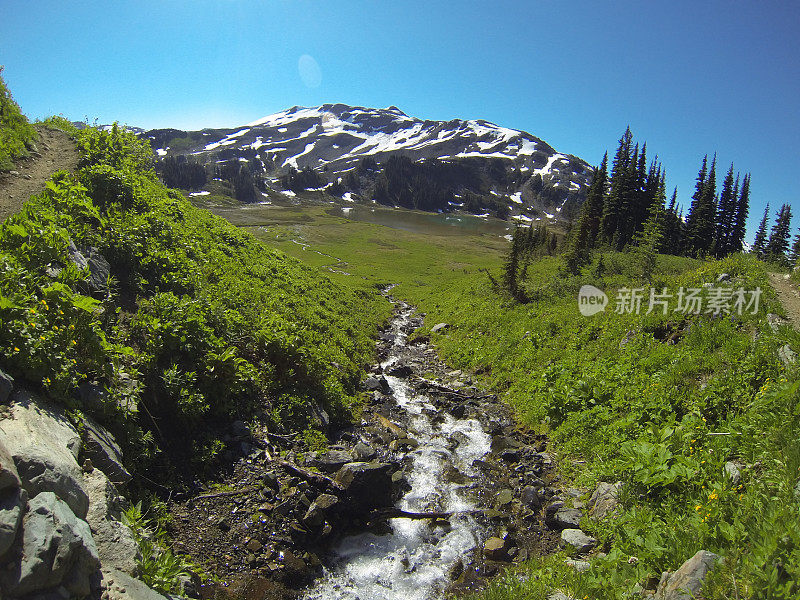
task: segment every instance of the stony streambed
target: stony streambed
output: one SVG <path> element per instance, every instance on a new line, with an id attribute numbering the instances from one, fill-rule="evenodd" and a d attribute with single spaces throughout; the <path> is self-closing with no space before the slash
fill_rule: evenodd
<path id="1" fill-rule="evenodd" d="M 333 442 L 325 452 L 301 452 L 301 445 L 288 438 L 234 424 L 229 437 L 229 452 L 240 455 L 223 485 L 171 504 L 171 533 L 177 549 L 194 557 L 219 578 L 217 584 L 198 586 L 201 597 L 340 599 L 432 599 L 454 592 L 478 589 L 504 566 L 557 548 L 561 529 L 576 526 L 581 513 L 564 505 L 573 502 L 569 492 L 560 489 L 543 438 L 517 428 L 503 403 L 474 386 L 469 377 L 444 365 L 426 339 L 409 337 L 423 321 L 410 305 L 395 300 L 395 317 L 381 333 L 378 345 L 379 360 L 365 384 L 371 400 L 360 424 L 329 433 Z M 328 416 L 318 410 L 323 425 Z"/>

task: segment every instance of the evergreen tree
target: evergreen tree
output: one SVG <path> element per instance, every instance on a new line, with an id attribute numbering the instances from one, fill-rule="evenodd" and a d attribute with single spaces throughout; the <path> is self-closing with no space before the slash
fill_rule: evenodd
<path id="1" fill-rule="evenodd" d="M 749 212 L 749 199 L 750 175 L 746 174 L 742 182 L 741 190 L 738 190 L 738 176 L 737 179 L 737 186 L 736 188 L 738 197 L 735 216 L 730 241 L 731 252 L 742 252 L 746 229 L 746 223 Z"/>
<path id="2" fill-rule="evenodd" d="M 630 165 L 632 161 L 632 133 L 628 126 L 619 141 L 617 150 L 612 163 L 612 168 L 609 183 L 609 193 L 604 204 L 600 228 L 600 241 L 611 246 L 617 237 L 625 200 L 630 189 Z"/>
<path id="3" fill-rule="evenodd" d="M 738 199 L 734 190 L 734 166 L 732 163 L 723 182 L 723 186 L 719 198 L 718 208 L 716 212 L 716 221 L 714 238 L 711 251 L 715 256 L 720 257 L 727 255 L 732 251 L 732 239 Z"/>
<path id="4" fill-rule="evenodd" d="M 682 227 L 683 225 L 681 217 L 679 215 L 679 207 L 677 203 L 677 186 L 673 192 L 670 202 L 664 214 L 664 238 L 662 242 L 662 252 L 675 255 L 680 254 L 681 250 Z M 664 184 L 663 178 L 661 183 Z"/>
<path id="5" fill-rule="evenodd" d="M 800 258 L 800 231 L 796 235 L 791 248 L 789 256 L 789 261 L 790 265 L 794 268 L 796 267 Z"/>
<path id="6" fill-rule="evenodd" d="M 607 152 L 599 168 L 595 170 L 595 174 L 586 199 L 581 208 L 577 222 L 571 231 L 567 243 L 567 247 L 564 257 L 567 270 L 572 273 L 579 274 L 581 267 L 591 261 L 591 249 L 594 247 L 601 221 L 606 193 L 607 181 Z"/>
<path id="7" fill-rule="evenodd" d="M 765 208 L 764 214 L 756 233 L 751 251 L 756 254 L 760 258 L 762 258 L 766 247 L 766 237 L 769 213 L 769 204 L 767 204 Z"/>
<path id="8" fill-rule="evenodd" d="M 791 213 L 791 208 L 789 204 L 784 204 L 781 209 L 777 214 L 776 222 L 771 231 L 765 250 L 766 259 L 772 262 L 784 265 L 787 263 L 786 253 L 789 248 Z"/>
<path id="9" fill-rule="evenodd" d="M 705 157 L 699 174 L 695 193 L 687 220 L 686 233 L 686 250 L 690 255 L 701 256 L 708 254 L 714 239 L 715 225 L 716 185 L 716 176 L 715 172 L 716 160 L 716 155 L 709 170 L 707 170 L 707 157 Z"/>
<path id="10" fill-rule="evenodd" d="M 637 236 L 633 253 L 640 268 L 642 277 L 646 280 L 650 282 L 656 263 L 657 253 L 659 252 L 663 238 L 664 226 L 663 216 L 664 210 L 663 201 L 653 203 L 647 220 L 642 231 Z"/>

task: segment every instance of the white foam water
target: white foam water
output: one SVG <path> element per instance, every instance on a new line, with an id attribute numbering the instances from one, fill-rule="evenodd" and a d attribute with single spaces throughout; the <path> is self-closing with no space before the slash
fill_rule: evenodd
<path id="1" fill-rule="evenodd" d="M 390 520 L 391 533 L 384 535 L 366 533 L 346 538 L 334 549 L 333 566 L 303 595 L 306 600 L 429 600 L 442 597 L 449 579 L 448 574 L 459 560 L 464 560 L 481 542 L 484 530 L 470 515 L 454 515 L 448 523 L 399 518 Z M 415 391 L 406 380 L 386 375 L 395 400 L 411 417 L 409 426 L 420 445 L 408 455 L 413 459 L 407 477 L 411 489 L 397 503 L 398 508 L 411 512 L 439 511 L 444 512 L 467 512 L 476 507 L 462 485 L 449 481 L 445 470 L 451 466 L 466 475 L 475 475 L 471 463 L 490 451 L 490 438 L 476 419 L 458 419 L 446 413 L 438 419 L 431 419 L 429 415 L 438 412 L 428 397 Z M 401 312 L 393 324 L 394 343 L 382 367 L 386 368 L 396 362 L 407 337 L 403 332 L 414 309 L 401 303 Z M 452 440 L 456 433 L 460 434 L 456 445 Z"/>

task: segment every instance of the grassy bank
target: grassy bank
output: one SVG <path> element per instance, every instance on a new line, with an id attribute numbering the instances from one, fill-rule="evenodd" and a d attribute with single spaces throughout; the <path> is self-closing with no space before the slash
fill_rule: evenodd
<path id="1" fill-rule="evenodd" d="M 38 136 L 35 130 L 21 112 L 19 107 L 13 99 L 2 77 L 0 77 L 0 172 L 12 169 L 14 165 L 13 161 L 19 158 L 28 156 L 32 145 Z M 0 76 L 2 73 L 2 66 L 0 66 Z"/>
<path id="2" fill-rule="evenodd" d="M 425 236 L 332 218 L 321 210 L 276 212 L 273 223 L 250 224 L 266 240 L 323 269 L 344 260 L 349 275 L 335 275 L 355 287 L 380 282 L 398 283 L 396 293 L 427 312 L 426 327 L 447 321 L 452 327 L 433 338 L 453 367 L 469 369 L 514 406 L 523 424 L 549 433 L 565 479 L 590 491 L 598 480 L 624 481 L 621 513 L 603 522 L 585 522 L 585 529 L 596 537 L 605 556 L 594 557 L 590 571 L 579 575 L 563 563 L 563 556 L 534 559 L 480 596 L 487 599 L 543 598 L 557 588 L 579 598 L 633 598 L 656 583 L 662 571 L 674 569 L 701 548 L 724 555 L 725 563 L 714 572 L 705 589 L 707 598 L 795 598 L 800 570 L 800 529 L 795 491 L 800 465 L 797 373 L 782 366 L 776 352 L 784 343 L 800 349 L 798 334 L 785 326 L 773 331 L 766 323 L 767 312 L 781 313 L 761 263 L 743 254 L 712 263 L 660 255 L 650 284 L 639 281 L 636 260 L 629 255 L 608 253 L 575 278 L 563 275 L 558 259 L 546 258 L 529 265 L 525 285 L 536 301 L 522 306 L 497 293 L 481 269 L 487 268 L 498 277 L 504 241 L 483 236 Z M 576 298 L 580 286 L 587 282 L 605 290 L 613 301 L 618 288 L 642 286 L 676 290 L 715 282 L 725 272 L 733 288 L 764 289 L 758 313 L 741 315 L 615 314 L 611 309 L 589 318 L 580 315 Z M 728 460 L 741 463 L 742 479 L 735 485 L 723 472 Z M 311 244 L 306 249 L 290 240 Z"/>
<path id="3" fill-rule="evenodd" d="M 74 130 L 63 120 L 53 119 L 45 125 L 62 127 L 74 135 L 82 160 L 77 174 L 56 173 L 44 192 L 28 201 L 19 214 L 8 219 L 0 229 L 0 369 L 73 410 L 91 414 L 109 426 L 128 449 L 136 474 L 157 474 L 160 484 L 192 474 L 186 465 L 211 469 L 223 448 L 222 435 L 233 419 L 263 418 L 274 431 L 311 431 L 320 427 L 319 410 L 324 409 L 334 421 L 347 421 L 358 404 L 357 387 L 374 352 L 372 335 L 389 308 L 374 290 L 346 288 L 207 212 L 194 207 L 179 193 L 166 189 L 152 172 L 150 147 L 125 131 Z"/>

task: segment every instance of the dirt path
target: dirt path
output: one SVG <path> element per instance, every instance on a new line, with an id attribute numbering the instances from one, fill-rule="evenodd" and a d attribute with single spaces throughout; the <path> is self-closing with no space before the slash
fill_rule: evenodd
<path id="1" fill-rule="evenodd" d="M 38 150 L 33 152 L 31 158 L 18 161 L 14 170 L 7 173 L 0 173 L 0 222 L 18 211 L 27 199 L 43 190 L 47 181 L 55 171 L 62 169 L 72 171 L 77 167 L 79 156 L 74 143 L 66 134 L 60 131 L 39 127 L 40 137 L 36 145 Z"/>
<path id="2" fill-rule="evenodd" d="M 775 273 L 769 272 L 769 277 L 770 283 L 775 290 L 781 303 L 785 309 L 789 320 L 796 329 L 800 329 L 800 291 L 795 283 L 788 279 L 786 275 L 781 273 Z"/>

